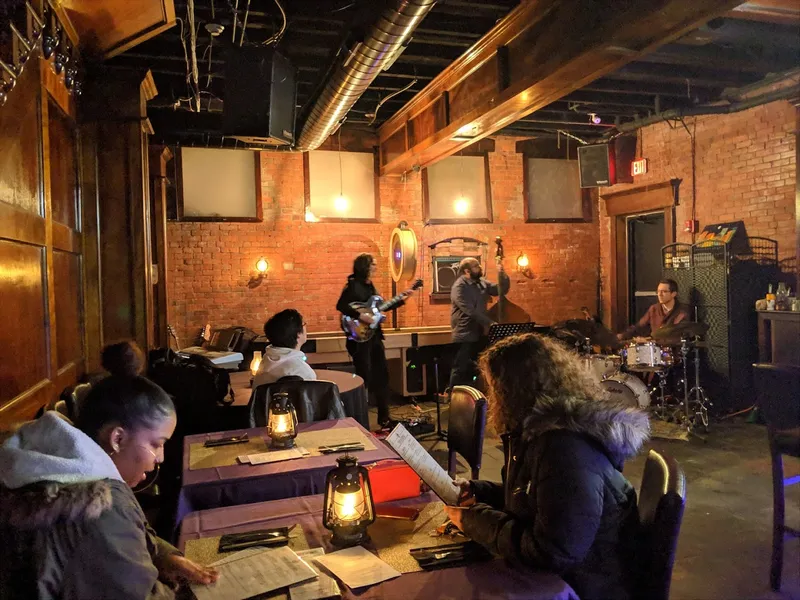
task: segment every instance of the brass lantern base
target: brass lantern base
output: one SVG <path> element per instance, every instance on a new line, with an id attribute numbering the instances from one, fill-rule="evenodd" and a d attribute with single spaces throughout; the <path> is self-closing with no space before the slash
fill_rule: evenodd
<path id="1" fill-rule="evenodd" d="M 370 540 L 369 536 L 366 530 L 366 526 L 361 527 L 334 527 L 331 541 L 332 545 L 341 548 L 350 547 L 364 543 Z"/>
<path id="2" fill-rule="evenodd" d="M 295 447 L 295 440 L 292 436 L 284 439 L 278 439 L 270 438 L 271 440 L 270 447 L 274 449 L 290 449 Z"/>

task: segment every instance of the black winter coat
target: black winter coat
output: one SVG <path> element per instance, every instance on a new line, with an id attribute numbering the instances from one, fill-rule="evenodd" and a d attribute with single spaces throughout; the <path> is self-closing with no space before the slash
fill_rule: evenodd
<path id="1" fill-rule="evenodd" d="M 464 533 L 498 555 L 518 564 L 559 574 L 573 587 L 582 600 L 625 600 L 634 596 L 636 538 L 639 525 L 635 491 L 621 472 L 623 459 L 636 454 L 650 433 L 647 415 L 635 409 L 605 402 L 589 402 L 570 399 L 541 399 L 521 430 L 503 437 L 505 459 L 502 485 L 481 481 L 472 481 L 477 503 L 463 514 Z"/>

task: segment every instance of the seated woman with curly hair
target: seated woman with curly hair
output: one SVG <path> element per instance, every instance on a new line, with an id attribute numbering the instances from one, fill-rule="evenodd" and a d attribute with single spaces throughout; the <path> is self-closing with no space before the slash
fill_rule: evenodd
<path id="1" fill-rule="evenodd" d="M 610 401 L 600 386 L 586 373 L 576 357 L 556 342 L 534 334 L 511 336 L 495 344 L 480 356 L 479 365 L 488 389 L 489 420 L 502 435 L 505 458 L 502 485 L 485 481 L 461 482 L 465 499 L 461 508 L 445 507 L 449 517 L 466 535 L 499 556 L 518 564 L 559 574 L 573 587 L 582 600 L 605 599 L 625 600 L 634 596 L 636 538 L 639 524 L 635 491 L 621 472 L 624 460 L 637 454 L 649 435 L 649 419 L 642 410 Z"/>

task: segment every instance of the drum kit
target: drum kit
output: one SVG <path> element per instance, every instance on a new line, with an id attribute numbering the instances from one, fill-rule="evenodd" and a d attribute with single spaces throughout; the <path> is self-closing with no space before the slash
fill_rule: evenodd
<path id="1" fill-rule="evenodd" d="M 709 329 L 704 323 L 688 322 L 663 326 L 653 332 L 650 339 L 639 338 L 624 344 L 606 327 L 594 321 L 576 319 L 561 323 L 553 328 L 554 336 L 576 347 L 586 368 L 600 383 L 611 396 L 623 402 L 650 411 L 655 418 L 678 423 L 693 434 L 699 428 L 708 431 L 708 411 L 711 403 L 700 383 L 700 349 L 708 346 L 699 339 Z M 690 384 L 690 365 L 693 369 L 693 384 Z M 610 353 L 595 353 L 597 348 Z"/>

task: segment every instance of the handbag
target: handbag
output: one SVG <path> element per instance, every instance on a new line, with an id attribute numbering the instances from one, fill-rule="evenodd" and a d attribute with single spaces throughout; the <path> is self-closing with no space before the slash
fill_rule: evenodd
<path id="1" fill-rule="evenodd" d="M 418 497 L 422 492 L 422 483 L 418 474 L 403 460 L 388 459 L 365 466 L 369 473 L 370 486 L 372 491 L 373 500 L 374 504 L 409 498 Z"/>

